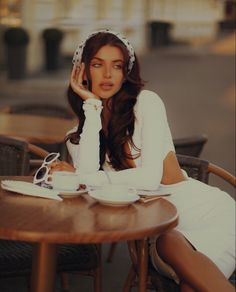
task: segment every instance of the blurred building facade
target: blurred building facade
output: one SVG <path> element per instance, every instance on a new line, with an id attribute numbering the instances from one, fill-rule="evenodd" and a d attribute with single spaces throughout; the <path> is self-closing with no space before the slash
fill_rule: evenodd
<path id="1" fill-rule="evenodd" d="M 22 26 L 29 32 L 30 38 L 30 42 L 28 50 L 28 65 L 29 71 L 36 71 L 42 69 L 43 59 L 43 51 L 42 32 L 45 28 L 54 27 L 61 29 L 64 33 L 64 37 L 62 45 L 62 51 L 64 55 L 72 55 L 77 44 L 90 32 L 97 29 L 108 28 L 123 32 L 130 40 L 138 53 L 142 53 L 146 51 L 150 45 L 150 34 L 151 24 L 166 23 L 171 24 L 171 29 L 169 32 L 171 39 L 175 41 L 190 41 L 193 39 L 214 39 L 217 33 L 217 28 L 218 22 L 224 18 L 224 9 L 225 1 L 221 0 L 33 0 L 0 0 L 0 17 L 1 35 L 5 28 L 11 26 Z M 0 47 L 0 61 L 4 62 L 3 43 L 1 40 Z"/>

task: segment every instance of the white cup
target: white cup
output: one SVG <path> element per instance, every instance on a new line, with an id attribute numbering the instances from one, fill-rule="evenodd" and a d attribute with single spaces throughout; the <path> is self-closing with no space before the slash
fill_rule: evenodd
<path id="1" fill-rule="evenodd" d="M 78 176 L 76 173 L 65 171 L 54 171 L 51 176 L 50 174 L 51 179 L 52 180 L 47 182 L 52 185 L 53 189 L 67 191 L 76 191 L 79 187 L 80 184 Z"/>

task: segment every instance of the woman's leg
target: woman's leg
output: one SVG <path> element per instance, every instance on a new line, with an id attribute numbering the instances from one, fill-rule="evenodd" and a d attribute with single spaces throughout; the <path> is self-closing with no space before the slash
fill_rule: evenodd
<path id="1" fill-rule="evenodd" d="M 191 245 L 180 232 L 174 230 L 163 234 L 157 239 L 157 247 L 158 253 L 162 259 L 172 267 L 180 278 L 182 284 L 181 291 L 217 292 L 233 292 L 235 291 L 233 287 L 226 278 L 223 274 L 213 262 L 207 257 L 201 253 L 193 249 Z"/>

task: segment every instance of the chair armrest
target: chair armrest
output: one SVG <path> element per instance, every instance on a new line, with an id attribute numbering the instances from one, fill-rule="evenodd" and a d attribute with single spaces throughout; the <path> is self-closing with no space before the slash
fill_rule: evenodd
<path id="1" fill-rule="evenodd" d="M 34 167 L 40 167 L 42 165 L 43 161 L 43 159 L 30 159 L 30 167 L 36 168 Z"/>
<path id="2" fill-rule="evenodd" d="M 40 147 L 36 146 L 37 145 L 31 144 L 29 142 L 28 147 L 29 152 L 34 154 L 42 158 L 45 158 L 49 153 L 49 152 Z"/>
<path id="3" fill-rule="evenodd" d="M 208 168 L 208 172 L 211 173 L 212 173 L 220 177 L 229 183 L 234 187 L 236 187 L 236 177 L 224 169 L 212 163 L 209 163 Z"/>

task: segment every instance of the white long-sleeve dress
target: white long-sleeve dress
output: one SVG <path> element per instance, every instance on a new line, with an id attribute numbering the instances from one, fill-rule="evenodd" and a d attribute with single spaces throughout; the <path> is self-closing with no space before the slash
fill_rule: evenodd
<path id="1" fill-rule="evenodd" d="M 175 151 L 164 105 L 161 99 L 156 93 L 144 89 L 137 98 L 137 102 L 134 108 L 135 118 L 135 127 L 133 137 L 133 141 L 137 148 L 141 150 L 140 156 L 135 160 L 136 168 L 126 169 L 128 170 L 115 171 L 110 165 L 107 160 L 103 166 L 112 183 L 126 185 L 141 189 L 152 190 L 159 189 L 165 193 L 171 193 L 169 200 L 176 206 L 179 214 L 179 223 L 176 229 L 182 233 L 192 244 L 196 249 L 209 257 L 228 278 L 235 269 L 235 204 L 233 199 L 226 193 L 219 189 L 190 178 L 182 182 L 170 185 L 162 185 L 161 182 L 163 171 L 163 162 L 167 154 L 171 151 Z M 85 121 L 81 135 L 80 142 L 77 146 L 69 141 L 67 143 L 68 150 L 72 158 L 73 163 L 78 173 L 81 183 L 92 185 L 101 185 L 107 182 L 107 176 L 103 171 L 99 171 L 99 132 L 101 128 L 101 112 L 102 108 L 100 100 L 91 99 L 84 102 L 83 108 L 85 112 Z M 159 265 L 156 252 L 155 243 L 151 241 L 150 253 L 154 266 L 165 274 L 171 276 L 178 282 L 178 279 L 173 271 Z M 131 154 L 136 155 L 138 151 L 130 146 Z M 74 132 L 77 128 L 73 128 L 70 132 Z"/>

